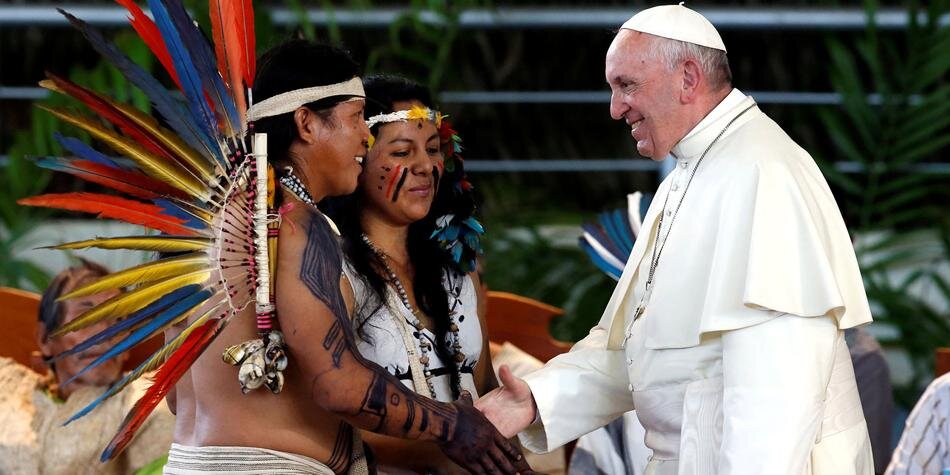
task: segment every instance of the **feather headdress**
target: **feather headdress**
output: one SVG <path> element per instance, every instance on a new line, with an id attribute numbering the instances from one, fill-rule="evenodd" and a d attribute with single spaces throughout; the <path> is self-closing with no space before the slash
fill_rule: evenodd
<path id="1" fill-rule="evenodd" d="M 635 240 L 639 234 L 643 219 L 652 199 L 652 195 L 635 192 L 627 196 L 628 209 L 617 209 L 598 214 L 596 221 L 586 223 L 582 225 L 583 233 L 579 240 L 580 247 L 586 252 L 595 265 L 614 280 L 619 280 L 628 259 L 632 251 Z"/>
<path id="2" fill-rule="evenodd" d="M 153 385 L 134 406 L 101 457 L 104 462 L 121 452 L 152 410 L 237 313 L 255 303 L 260 329 L 270 330 L 268 318 L 273 310 L 268 268 L 268 173 L 263 151 L 264 137 L 254 136 L 254 148 L 242 132 L 255 70 L 254 18 L 250 0 L 210 0 L 213 45 L 208 42 L 179 0 L 147 0 L 151 18 L 131 0 L 116 0 L 129 11 L 129 21 L 170 76 L 182 95 L 171 93 L 86 22 L 59 10 L 90 42 L 95 49 L 146 94 L 165 124 L 128 105 L 50 73 L 41 86 L 73 98 L 88 108 L 91 115 L 63 109 L 45 108 L 49 113 L 89 133 L 96 141 L 129 160 L 115 160 L 72 137 L 56 137 L 77 158 L 45 158 L 37 161 L 40 166 L 64 172 L 111 189 L 126 196 L 91 193 L 48 194 L 20 200 L 20 204 L 85 212 L 142 226 L 162 234 L 89 239 L 52 247 L 60 249 L 104 248 L 158 251 L 175 255 L 114 273 L 65 294 L 63 299 L 119 288 L 129 289 L 50 332 L 57 336 L 106 321 L 109 327 L 57 356 L 54 360 L 115 339 L 119 341 L 81 371 L 87 371 L 175 325 L 185 326 L 183 331 L 70 420 L 83 416 L 146 372 L 155 371 Z"/>

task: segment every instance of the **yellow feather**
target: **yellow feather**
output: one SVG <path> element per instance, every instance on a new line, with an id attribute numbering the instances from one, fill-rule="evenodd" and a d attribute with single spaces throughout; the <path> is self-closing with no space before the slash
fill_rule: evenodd
<path id="1" fill-rule="evenodd" d="M 96 324 L 100 321 L 130 314 L 139 310 L 170 292 L 184 286 L 205 283 L 211 276 L 211 270 L 203 270 L 169 278 L 145 287 L 139 288 L 116 296 L 85 312 L 66 324 L 51 333 L 51 337 L 55 337 Z"/>
<path id="2" fill-rule="evenodd" d="M 209 310 L 187 327 L 176 337 L 171 342 L 167 343 L 159 350 L 154 353 L 136 369 L 124 377 L 120 382 L 109 388 L 106 399 L 120 392 L 132 382 L 136 380 L 144 374 L 153 370 L 160 366 L 164 362 L 168 355 L 180 347 L 190 333 L 210 318 L 217 310 L 223 302 L 217 302 Z M 208 302 L 197 305 L 183 314 L 184 319 L 189 317 Z M 215 293 L 212 298 L 219 295 Z"/>
<path id="3" fill-rule="evenodd" d="M 155 120 L 129 105 L 119 103 L 103 98 L 111 103 L 130 119 L 145 129 L 176 155 L 193 168 L 207 184 L 213 180 L 215 172 L 208 160 L 180 139 L 175 133 L 161 127 Z"/>
<path id="4" fill-rule="evenodd" d="M 141 284 L 155 281 L 204 269 L 208 269 L 211 265 L 208 255 L 204 253 L 192 253 L 187 255 L 169 258 L 147 263 L 107 275 L 89 284 L 80 287 L 58 298 L 58 301 L 95 294 L 107 290 L 125 287 L 135 284 Z"/>
<path id="5" fill-rule="evenodd" d="M 143 372 L 151 371 L 162 364 L 169 354 L 175 351 L 185 341 L 192 331 L 204 324 L 211 316 L 215 314 L 223 303 L 223 301 L 216 303 L 200 317 L 187 326 L 183 331 L 170 342 L 150 357 L 146 362 L 143 368 Z M 186 317 L 195 312 L 200 307 L 197 307 L 189 311 Z M 219 292 L 210 297 L 213 298 L 219 296 Z M 207 305 L 206 301 L 203 305 Z"/>
<path id="6" fill-rule="evenodd" d="M 136 143 L 86 119 L 58 109 L 41 105 L 36 106 L 49 112 L 60 119 L 84 130 L 105 143 L 111 148 L 136 162 L 141 168 L 144 173 L 188 193 L 193 197 L 203 200 L 207 200 L 209 195 L 207 186 L 175 165 L 151 154 Z"/>
<path id="7" fill-rule="evenodd" d="M 103 249 L 125 249 L 164 252 L 185 252 L 209 249 L 212 245 L 212 240 L 204 238 L 158 236 L 154 237 L 144 236 L 140 237 L 128 237 L 102 238 L 79 241 L 44 247 L 44 248 L 65 250 L 70 249 L 83 249 L 91 247 Z"/>
<path id="8" fill-rule="evenodd" d="M 199 177 L 207 183 L 213 180 L 214 170 L 207 160 L 173 133 L 163 128 L 151 117 L 128 104 L 121 103 L 103 95 L 88 90 L 86 91 L 100 100 L 109 104 L 117 109 L 126 117 L 147 131 L 164 145 L 177 157 L 187 163 L 198 173 Z M 39 82 L 40 87 L 65 95 L 70 95 L 57 86 L 53 80 L 47 79 Z"/>

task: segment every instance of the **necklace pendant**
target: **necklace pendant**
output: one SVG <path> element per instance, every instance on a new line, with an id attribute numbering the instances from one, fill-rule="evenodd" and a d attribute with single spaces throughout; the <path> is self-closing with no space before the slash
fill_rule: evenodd
<path id="1" fill-rule="evenodd" d="M 634 312 L 633 319 L 635 321 L 639 318 L 641 317 L 645 310 L 645 306 L 641 304 L 636 307 L 636 308 Z"/>

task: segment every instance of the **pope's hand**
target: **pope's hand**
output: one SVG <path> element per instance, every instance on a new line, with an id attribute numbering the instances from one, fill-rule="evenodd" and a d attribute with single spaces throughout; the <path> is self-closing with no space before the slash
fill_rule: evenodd
<path id="1" fill-rule="evenodd" d="M 497 429 L 504 436 L 510 438 L 526 428 L 534 421 L 537 409 L 529 386 L 524 380 L 514 376 L 506 365 L 502 365 L 499 370 L 500 387 L 488 393 L 475 401 L 475 405 Z"/>

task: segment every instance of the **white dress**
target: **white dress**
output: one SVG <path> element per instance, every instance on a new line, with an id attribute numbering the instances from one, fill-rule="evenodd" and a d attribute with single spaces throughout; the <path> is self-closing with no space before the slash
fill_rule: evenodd
<path id="1" fill-rule="evenodd" d="M 353 321 L 357 347 L 362 356 L 386 369 L 389 373 L 401 380 L 409 388 L 414 390 L 408 357 L 401 330 L 396 324 L 391 312 L 395 310 L 408 324 L 413 318 L 411 311 L 396 297 L 388 300 L 399 303 L 391 310 L 384 302 L 362 325 L 365 315 L 354 315 Z M 443 281 L 449 300 L 449 308 L 459 327 L 459 338 L 465 358 L 460 365 L 462 389 L 469 391 L 474 399 L 478 397 L 473 377 L 474 370 L 479 360 L 483 344 L 483 339 L 477 311 L 477 295 L 471 278 L 466 274 L 457 274 L 453 272 L 443 272 Z M 436 351 L 429 351 L 429 369 L 433 375 L 432 380 L 437 400 L 447 402 L 454 400 L 451 384 L 451 374 Z M 365 307 L 365 311 L 373 311 L 376 305 L 371 287 L 354 269 L 349 262 L 344 261 L 344 272 L 353 290 L 355 298 L 355 314 Z M 425 328 L 422 335 L 435 347 L 435 336 L 431 330 Z M 443 344 L 448 347 L 447 354 L 452 354 L 453 334 L 448 333 Z M 415 346 L 416 354 L 421 354 L 418 338 L 413 335 L 411 339 Z M 395 292 L 388 285 L 387 292 Z M 414 333 L 411 323 L 408 327 Z"/>

